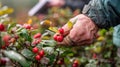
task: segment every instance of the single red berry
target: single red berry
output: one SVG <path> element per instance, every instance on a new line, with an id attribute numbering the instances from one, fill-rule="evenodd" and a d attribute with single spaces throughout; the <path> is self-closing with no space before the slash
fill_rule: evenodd
<path id="1" fill-rule="evenodd" d="M 31 43 L 34 45 L 36 45 L 40 43 L 41 41 L 41 39 L 36 39 L 38 40 L 35 40 Z"/>
<path id="2" fill-rule="evenodd" d="M 5 58 L 1 58 L 0 60 L 0 64 L 5 65 L 7 61 L 6 60 Z"/>
<path id="3" fill-rule="evenodd" d="M 43 57 L 45 53 L 44 54 L 44 50 L 41 50 L 39 53 L 40 56 Z"/>
<path id="4" fill-rule="evenodd" d="M 62 42 L 63 41 L 63 37 L 64 36 L 61 35 L 57 36 L 57 40 L 58 42 Z"/>
<path id="5" fill-rule="evenodd" d="M 61 65 L 64 64 L 64 58 L 60 58 L 57 62 L 57 64 Z"/>
<path id="6" fill-rule="evenodd" d="M 1 49 L 2 47 L 2 49 L 6 49 L 6 45 L 2 45 Z"/>
<path id="7" fill-rule="evenodd" d="M 78 64 L 79 63 L 78 60 L 74 60 L 74 62 L 72 63 Z"/>
<path id="8" fill-rule="evenodd" d="M 29 24 L 24 24 L 23 27 L 27 29 L 31 29 L 31 25 Z"/>
<path id="9" fill-rule="evenodd" d="M 36 55 L 35 58 L 35 59 L 39 61 L 41 58 L 41 56 L 40 55 Z"/>
<path id="10" fill-rule="evenodd" d="M 64 63 L 60 60 L 58 60 L 57 64 L 62 65 Z"/>
<path id="11" fill-rule="evenodd" d="M 56 33 L 53 37 L 56 42 L 57 40 L 57 36 Z"/>
<path id="12" fill-rule="evenodd" d="M 38 33 L 34 35 L 35 40 L 36 38 L 40 38 L 41 37 L 41 33 Z"/>
<path id="13" fill-rule="evenodd" d="M 11 43 L 15 43 L 16 39 L 14 38 L 12 38 L 8 41 Z"/>
<path id="14" fill-rule="evenodd" d="M 0 24 L 0 31 L 4 31 L 5 27 L 3 24 Z"/>
<path id="15" fill-rule="evenodd" d="M 97 57 L 96 53 L 94 53 L 92 57 L 94 59 L 98 58 Z"/>
<path id="16" fill-rule="evenodd" d="M 36 47 L 35 47 L 31 50 L 35 53 L 38 53 L 39 49 Z"/>
<path id="17" fill-rule="evenodd" d="M 3 41 L 6 42 L 10 42 L 8 41 L 12 38 L 11 37 L 10 35 L 6 35 L 4 36 L 3 37 Z"/>
<path id="18" fill-rule="evenodd" d="M 63 28 L 59 28 L 58 30 L 60 34 L 64 34 L 64 29 Z"/>
<path id="19" fill-rule="evenodd" d="M 78 67 L 78 64 L 74 63 L 73 63 L 72 67 Z"/>

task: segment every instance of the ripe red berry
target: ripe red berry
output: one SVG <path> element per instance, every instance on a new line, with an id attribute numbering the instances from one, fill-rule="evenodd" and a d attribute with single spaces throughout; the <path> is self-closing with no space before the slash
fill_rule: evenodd
<path id="1" fill-rule="evenodd" d="M 7 61 L 6 60 L 5 58 L 1 58 L 0 60 L 0 64 L 5 65 Z"/>
<path id="2" fill-rule="evenodd" d="M 35 40 L 36 38 L 40 38 L 41 37 L 41 33 L 38 33 L 34 35 Z"/>
<path id="3" fill-rule="evenodd" d="M 2 47 L 2 49 L 6 49 L 6 45 L 2 45 L 1 49 Z"/>
<path id="4" fill-rule="evenodd" d="M 78 67 L 78 64 L 74 63 L 73 63 L 72 67 Z"/>
<path id="5" fill-rule="evenodd" d="M 56 42 L 57 40 L 57 36 L 56 33 L 53 37 Z"/>
<path id="6" fill-rule="evenodd" d="M 24 24 L 23 27 L 27 29 L 31 29 L 31 25 L 29 24 Z"/>
<path id="7" fill-rule="evenodd" d="M 5 35 L 4 37 L 3 35 L 3 40 L 4 42 L 8 42 L 11 38 L 11 36 L 9 35 Z"/>
<path id="8" fill-rule="evenodd" d="M 39 49 L 36 47 L 35 47 L 31 50 L 35 53 L 38 53 Z"/>
<path id="9" fill-rule="evenodd" d="M 97 54 L 95 52 L 92 57 L 94 59 L 98 58 L 97 57 Z"/>
<path id="10" fill-rule="evenodd" d="M 0 31 L 4 31 L 5 27 L 3 24 L 0 24 Z"/>
<path id="11" fill-rule="evenodd" d="M 64 29 L 63 28 L 59 28 L 58 30 L 60 34 L 64 34 Z"/>
<path id="12" fill-rule="evenodd" d="M 57 36 L 57 40 L 58 42 L 62 42 L 63 41 L 63 37 L 64 36 L 61 35 Z"/>
<path id="13" fill-rule="evenodd" d="M 36 55 L 35 58 L 35 59 L 39 61 L 41 58 L 41 56 L 40 55 Z"/>
<path id="14" fill-rule="evenodd" d="M 74 60 L 74 62 L 72 63 L 78 64 L 79 63 L 78 60 Z"/>
<path id="15" fill-rule="evenodd" d="M 44 54 L 44 50 L 41 50 L 39 53 L 40 56 L 43 57 L 45 53 Z"/>
<path id="16" fill-rule="evenodd" d="M 38 40 L 35 40 L 32 42 L 33 46 L 34 46 L 40 43 L 41 41 L 41 39 L 36 39 Z"/>

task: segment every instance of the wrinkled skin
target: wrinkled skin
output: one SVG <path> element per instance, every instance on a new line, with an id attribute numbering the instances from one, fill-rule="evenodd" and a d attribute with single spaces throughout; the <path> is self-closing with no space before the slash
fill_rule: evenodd
<path id="1" fill-rule="evenodd" d="M 75 17 L 71 19 L 70 20 L 70 21 L 75 22 L 72 28 L 70 29 L 69 29 L 67 24 L 66 24 L 61 28 L 63 28 L 65 32 L 64 35 L 65 37 L 63 42 L 57 44 L 66 45 L 87 45 L 92 43 L 95 39 L 97 35 L 98 28 L 90 18 L 82 14 L 81 14 L 79 15 L 78 15 Z M 72 40 L 72 44 L 71 42 Z"/>

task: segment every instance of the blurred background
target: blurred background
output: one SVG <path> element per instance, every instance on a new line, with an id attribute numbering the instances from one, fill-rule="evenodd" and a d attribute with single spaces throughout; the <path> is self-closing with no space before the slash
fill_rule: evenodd
<path id="1" fill-rule="evenodd" d="M 29 10 L 38 2 L 40 1 L 38 0 L 0 0 L 0 1 L 4 7 L 5 5 L 10 7 L 14 9 L 14 12 L 9 16 L 14 17 L 18 19 L 22 19 L 21 18 L 23 19 L 28 16 L 29 15 L 27 15 Z"/>

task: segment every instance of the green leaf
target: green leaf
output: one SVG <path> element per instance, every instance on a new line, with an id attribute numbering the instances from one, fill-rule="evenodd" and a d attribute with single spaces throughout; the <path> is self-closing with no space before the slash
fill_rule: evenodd
<path id="1" fill-rule="evenodd" d="M 55 53 L 54 52 L 54 47 L 44 47 L 43 49 L 49 54 Z"/>
<path id="2" fill-rule="evenodd" d="M 54 61 L 56 57 L 54 54 L 49 55 L 45 56 L 50 59 L 49 65 L 50 63 L 50 65 L 53 64 Z"/>
<path id="3" fill-rule="evenodd" d="M 7 30 L 10 31 L 12 27 L 13 28 L 16 24 L 17 23 L 10 23 L 12 24 L 8 24 Z"/>
<path id="4" fill-rule="evenodd" d="M 31 59 L 31 61 L 34 57 L 34 53 L 28 49 L 23 49 L 21 52 L 21 54 L 27 58 L 27 59 Z"/>
<path id="5" fill-rule="evenodd" d="M 26 39 L 26 40 L 31 42 L 32 40 L 31 36 L 29 36 L 28 31 L 26 29 L 22 29 L 20 35 L 22 37 Z"/>
<path id="6" fill-rule="evenodd" d="M 3 50 L 4 55 L 13 60 L 15 60 L 15 61 L 20 63 L 22 65 L 20 66 L 26 67 L 30 67 L 31 63 L 31 62 L 26 60 L 23 56 L 16 52 L 11 50 L 9 51 L 4 50 L 4 52 Z"/>
<path id="7" fill-rule="evenodd" d="M 56 41 L 52 40 L 42 40 L 43 44 L 44 42 L 43 46 L 47 46 L 48 48 L 48 46 L 53 47 L 56 45 Z"/>
<path id="8" fill-rule="evenodd" d="M 90 63 L 88 64 L 86 64 L 85 67 L 97 67 L 97 65 Z"/>

